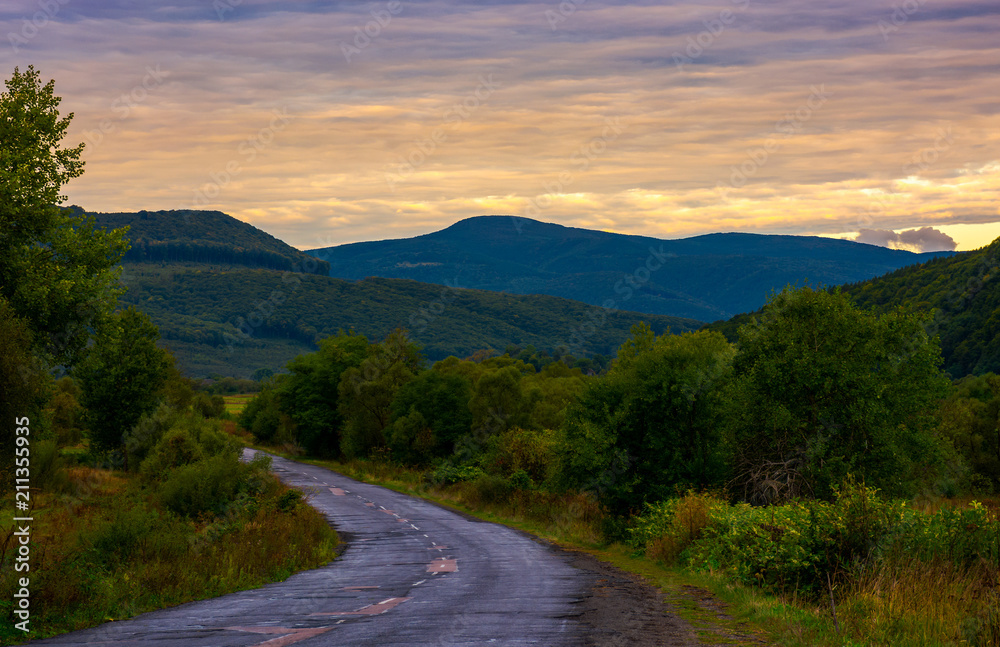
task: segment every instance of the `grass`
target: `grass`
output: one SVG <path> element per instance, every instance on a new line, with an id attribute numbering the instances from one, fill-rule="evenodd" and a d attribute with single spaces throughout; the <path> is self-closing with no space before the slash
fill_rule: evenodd
<path id="1" fill-rule="evenodd" d="M 251 500 L 230 506 L 225 514 L 187 518 L 165 511 L 157 497 L 143 487 L 137 475 L 78 466 L 67 469 L 68 483 L 63 492 L 33 492 L 31 572 L 31 638 L 42 638 L 194 600 L 209 598 L 285 579 L 295 572 L 327 563 L 335 556 L 337 537 L 323 517 L 269 473 L 263 490 Z M 27 637 L 13 626 L 12 601 L 15 588 L 13 529 L 4 525 L 0 527 L 0 642 L 8 645 Z M 3 509 L 1 519 L 11 519 L 13 512 Z"/>
<path id="2" fill-rule="evenodd" d="M 238 416 L 246 406 L 249 401 L 254 398 L 257 394 L 250 393 L 252 394 L 244 394 L 224 395 L 223 398 L 225 402 L 225 412 L 233 416 Z"/>

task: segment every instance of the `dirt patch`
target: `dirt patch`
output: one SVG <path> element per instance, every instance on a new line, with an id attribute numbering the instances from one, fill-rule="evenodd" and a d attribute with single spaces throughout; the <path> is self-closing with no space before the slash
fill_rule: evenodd
<path id="1" fill-rule="evenodd" d="M 705 645 L 769 645 L 759 637 L 735 629 L 732 617 L 726 613 L 727 605 L 706 590 L 690 586 L 681 586 L 666 594 L 638 576 L 623 571 L 584 553 L 574 553 L 572 565 L 595 575 L 595 583 L 589 595 L 581 601 L 581 614 L 577 619 L 590 628 L 587 647 L 699 647 Z M 697 608 L 696 618 L 689 621 L 677 611 L 681 608 Z"/>

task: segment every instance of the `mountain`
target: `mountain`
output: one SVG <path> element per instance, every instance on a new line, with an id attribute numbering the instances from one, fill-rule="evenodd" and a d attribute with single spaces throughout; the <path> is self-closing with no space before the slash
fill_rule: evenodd
<path id="1" fill-rule="evenodd" d="M 422 283 L 412 280 L 377 278 L 354 281 L 326 277 L 326 265 L 259 230 L 219 212 L 191 211 L 94 214 L 97 225 L 112 228 L 128 227 L 133 248 L 123 265 L 122 281 L 127 290 L 120 301 L 146 312 L 160 329 L 163 344 L 173 351 L 183 372 L 198 377 L 213 374 L 248 377 L 258 368 L 280 369 L 296 355 L 315 350 L 317 339 L 348 329 L 379 340 L 396 327 L 406 327 L 429 359 L 438 360 L 453 354 L 464 358 L 482 349 L 504 350 L 508 345 L 533 346 L 539 350 L 568 352 L 576 357 L 614 354 L 633 326 L 643 320 L 658 333 L 695 331 L 702 322 L 674 317 L 605 310 L 563 298 L 544 295 L 515 295 Z"/>
<path id="2" fill-rule="evenodd" d="M 129 227 L 127 236 L 132 246 L 124 258 L 124 262 L 199 262 L 306 272 L 329 275 L 329 265 L 309 256 L 278 239 L 248 224 L 217 211 L 168 211 L 125 213 L 93 213 L 97 225 L 109 229 Z M 69 207 L 74 210 L 83 211 L 78 207 Z"/>
<path id="3" fill-rule="evenodd" d="M 712 321 L 760 308 L 771 291 L 808 280 L 811 285 L 834 285 L 857 282 L 953 252 L 914 253 L 848 241 L 816 237 L 725 233 L 673 240 L 619 234 L 569 227 L 509 216 L 483 216 L 465 219 L 443 230 L 411 238 L 357 243 L 306 251 L 330 264 L 332 276 L 347 279 L 381 276 L 521 294 L 548 294 L 600 305 L 612 300 L 617 308 Z"/>

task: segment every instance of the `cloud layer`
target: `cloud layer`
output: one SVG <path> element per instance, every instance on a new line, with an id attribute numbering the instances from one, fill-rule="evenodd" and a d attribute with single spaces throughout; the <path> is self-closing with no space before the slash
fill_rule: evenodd
<path id="1" fill-rule="evenodd" d="M 954 251 L 957 245 L 952 237 L 932 227 L 923 227 L 919 229 L 904 231 L 897 233 L 891 230 L 873 229 L 861 229 L 854 241 L 896 249 L 904 249 L 916 252 L 947 251 Z"/>
<path id="2" fill-rule="evenodd" d="M 87 173 L 66 188 L 72 202 L 100 211 L 200 207 L 222 209 L 302 248 L 419 234 L 485 213 L 512 213 L 569 225 L 667 237 L 730 230 L 834 235 L 1000 221 L 1000 100 L 990 91 L 1000 65 L 1000 8 L 993 1 L 941 0 L 880 6 L 856 0 L 826 2 L 733 0 L 714 2 L 374 2 L 177 1 L 140 8 L 135 3 L 88 0 L 16 1 L 0 10 L 7 66 L 35 64 L 64 98 L 62 109 L 76 113 L 70 138 L 87 142 Z"/>

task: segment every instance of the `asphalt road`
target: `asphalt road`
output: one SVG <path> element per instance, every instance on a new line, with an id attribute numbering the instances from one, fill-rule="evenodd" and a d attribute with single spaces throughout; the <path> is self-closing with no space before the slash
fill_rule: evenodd
<path id="1" fill-rule="evenodd" d="M 134 618 L 31 643 L 35 645 L 125 645 L 243 647 L 323 646 L 361 646 L 543 645 L 548 647 L 586 644 L 587 626 L 579 622 L 580 603 L 594 584 L 594 573 L 571 566 L 571 557 L 508 528 L 468 518 L 427 502 L 343 477 L 326 469 L 274 458 L 274 471 L 288 484 L 315 492 L 309 501 L 332 522 L 348 546 L 340 557 L 326 566 L 265 587 L 140 615 Z"/>

